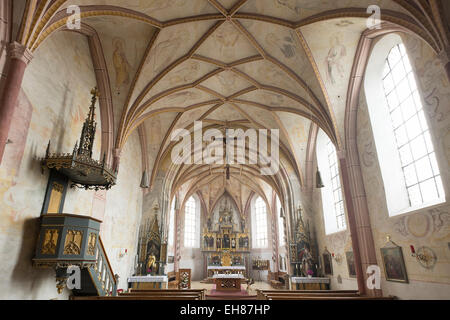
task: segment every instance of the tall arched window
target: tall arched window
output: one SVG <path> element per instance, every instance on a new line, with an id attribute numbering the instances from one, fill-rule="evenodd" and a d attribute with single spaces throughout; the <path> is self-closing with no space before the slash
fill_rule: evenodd
<path id="1" fill-rule="evenodd" d="M 373 48 L 368 62 L 364 83 L 366 99 L 381 172 L 384 186 L 387 207 L 389 216 L 393 216 L 414 211 L 446 201 L 431 135 L 423 107 L 423 103 L 412 66 L 404 45 L 400 36 L 396 34 L 389 34 L 377 42 Z"/>
<path id="2" fill-rule="evenodd" d="M 383 75 L 383 87 L 387 102 L 391 122 L 395 137 L 396 146 L 399 154 L 410 206 L 415 207 L 443 198 L 444 194 L 440 173 L 437 163 L 433 145 L 413 71 L 403 43 L 399 43 L 392 48 L 386 60 Z"/>
<path id="3" fill-rule="evenodd" d="M 335 146 L 326 134 L 320 129 L 317 140 L 317 160 L 324 186 L 321 190 L 325 233 L 329 234 L 346 230 L 346 221 L 344 205 L 344 199 L 343 199 L 337 155 Z"/>
<path id="4" fill-rule="evenodd" d="M 266 205 L 262 198 L 258 197 L 255 202 L 255 214 L 256 236 L 255 240 L 256 248 L 267 248 L 268 244 L 268 235 L 267 216 L 267 212 Z"/>
<path id="5" fill-rule="evenodd" d="M 196 243 L 196 202 L 194 198 L 195 197 L 190 197 L 186 203 L 185 204 L 185 215 L 184 238 L 184 246 L 187 247 L 195 247 Z"/>
<path id="6" fill-rule="evenodd" d="M 284 246 L 285 244 L 285 235 L 284 222 L 284 218 L 281 217 L 281 205 L 280 201 L 278 197 L 276 197 L 276 213 L 278 218 L 278 222 L 279 242 L 279 246 Z"/>
<path id="7" fill-rule="evenodd" d="M 169 215 L 169 223 L 168 240 L 168 244 L 169 246 L 173 246 L 174 242 L 174 233 L 175 225 L 174 221 L 175 215 L 175 199 L 173 199 Z"/>
<path id="8" fill-rule="evenodd" d="M 331 185 L 331 190 L 333 197 L 333 204 L 336 227 L 338 231 L 345 230 L 346 228 L 346 224 L 344 208 L 344 204 L 342 194 L 342 190 L 340 180 L 339 170 L 336 151 L 335 147 L 331 141 L 328 141 L 327 145 L 328 159 L 329 168 Z"/>

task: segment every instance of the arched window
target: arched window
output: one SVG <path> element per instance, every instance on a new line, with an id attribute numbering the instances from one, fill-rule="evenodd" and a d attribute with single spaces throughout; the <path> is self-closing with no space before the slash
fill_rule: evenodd
<path id="1" fill-rule="evenodd" d="M 262 198 L 258 197 L 255 202 L 255 211 L 256 239 L 255 237 L 256 243 L 255 248 L 267 248 L 268 244 L 268 239 L 267 212 L 266 205 Z"/>
<path id="2" fill-rule="evenodd" d="M 415 207 L 443 198 L 444 195 L 440 173 L 437 163 L 433 145 L 413 71 L 403 43 L 399 43 L 392 48 L 386 60 L 383 75 L 383 87 L 387 102 L 391 122 L 395 137 L 396 146 L 399 154 L 410 206 Z"/>
<path id="3" fill-rule="evenodd" d="M 346 229 L 346 225 L 344 208 L 344 204 L 342 194 L 342 190 L 340 180 L 339 170 L 336 151 L 334 144 L 329 140 L 327 144 L 328 160 L 329 168 L 331 184 L 331 190 L 333 197 L 333 204 L 335 220 L 336 226 L 338 231 L 344 230 Z"/>
<path id="4" fill-rule="evenodd" d="M 430 206 L 445 202 L 445 196 L 432 139 L 423 106 L 422 100 L 413 69 L 405 47 L 400 36 L 395 34 L 389 34 L 375 44 L 368 62 L 364 84 L 368 109 L 384 186 L 387 206 L 389 217 L 414 211 Z"/>
<path id="5" fill-rule="evenodd" d="M 340 177 L 336 148 L 327 135 L 320 129 L 318 136 L 317 143 L 317 154 L 318 166 L 320 170 L 322 179 L 324 186 L 321 190 L 322 197 L 323 213 L 325 229 L 326 234 L 329 234 L 346 230 L 346 219 Z"/>
<path id="6" fill-rule="evenodd" d="M 285 237 L 284 232 L 285 234 L 284 223 L 284 218 L 281 217 L 281 205 L 280 201 L 278 197 L 276 197 L 276 213 L 278 218 L 278 222 L 279 242 L 279 246 L 283 246 L 286 244 L 285 241 Z"/>
<path id="7" fill-rule="evenodd" d="M 175 199 L 173 199 L 169 215 L 169 222 L 168 241 L 168 246 L 173 246 L 174 242 L 174 233 L 175 225 L 174 221 L 175 215 Z"/>
<path id="8" fill-rule="evenodd" d="M 196 233 L 196 202 L 194 197 L 190 197 L 185 204 L 185 214 L 184 237 L 184 246 L 192 248 L 196 246 L 196 238 L 197 240 Z"/>

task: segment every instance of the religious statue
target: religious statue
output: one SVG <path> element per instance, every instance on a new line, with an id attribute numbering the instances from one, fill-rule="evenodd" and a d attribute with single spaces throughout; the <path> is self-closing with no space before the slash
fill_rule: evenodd
<path id="1" fill-rule="evenodd" d="M 301 270 L 302 276 L 306 277 L 307 276 L 311 276 L 315 273 L 313 271 L 314 267 L 314 263 L 313 258 L 310 252 L 309 248 L 305 248 L 298 259 L 301 261 Z"/>
<path id="2" fill-rule="evenodd" d="M 233 223 L 233 220 L 231 206 L 228 205 L 228 202 L 226 202 L 224 206 L 222 206 L 219 213 L 220 213 L 219 223 L 224 224 L 229 225 Z"/>
<path id="3" fill-rule="evenodd" d="M 147 265 L 146 267 L 148 275 L 156 272 L 156 257 L 154 255 L 150 255 L 148 259 Z"/>
<path id="4" fill-rule="evenodd" d="M 230 248 L 230 239 L 228 234 L 225 234 L 223 240 L 223 248 Z"/>
<path id="5" fill-rule="evenodd" d="M 221 249 L 221 240 L 222 239 L 218 238 L 216 240 L 216 245 L 217 249 Z"/>
<path id="6" fill-rule="evenodd" d="M 236 242 L 235 238 L 232 238 L 231 242 L 231 246 L 234 250 L 236 247 Z"/>
<path id="7" fill-rule="evenodd" d="M 206 234 L 204 237 L 204 247 L 207 248 L 209 247 L 209 238 Z"/>
<path id="8" fill-rule="evenodd" d="M 241 232 L 245 232 L 245 219 L 243 218 L 241 218 Z"/>

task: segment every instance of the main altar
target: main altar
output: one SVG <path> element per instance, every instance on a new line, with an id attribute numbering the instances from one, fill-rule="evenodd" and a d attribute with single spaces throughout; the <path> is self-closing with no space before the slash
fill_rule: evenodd
<path id="1" fill-rule="evenodd" d="M 246 219 L 240 215 L 226 197 L 219 208 L 208 217 L 207 221 L 202 233 L 202 252 L 204 257 L 205 273 L 208 280 L 212 282 L 215 275 L 226 274 L 235 274 L 237 277 L 245 279 L 248 273 L 248 263 L 250 251 L 249 249 L 250 240 L 248 228 L 246 226 Z"/>

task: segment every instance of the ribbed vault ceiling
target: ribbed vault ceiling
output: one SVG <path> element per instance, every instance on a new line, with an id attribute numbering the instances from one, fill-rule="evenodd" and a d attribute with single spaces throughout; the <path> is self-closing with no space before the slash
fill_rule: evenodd
<path id="1" fill-rule="evenodd" d="M 258 181 L 263 181 L 281 193 L 281 181 L 293 173 L 302 185 L 304 178 L 304 165 L 311 122 L 323 129 L 337 146 L 341 145 L 346 96 L 354 56 L 361 33 L 366 29 L 367 6 L 378 5 L 382 8 L 384 21 L 410 27 L 418 21 L 413 14 L 417 8 L 401 0 L 173 0 L 76 0 L 70 1 L 38 1 L 39 18 L 31 24 L 30 33 L 24 37 L 29 47 L 36 50 L 52 32 L 62 28 L 67 18 L 66 8 L 74 4 L 81 6 L 83 25 L 96 33 L 100 40 L 109 76 L 113 110 L 113 131 L 115 148 L 121 149 L 131 133 L 139 129 L 145 140 L 146 155 L 152 183 L 161 172 L 175 170 L 172 192 L 184 184 L 204 186 L 225 172 L 224 166 L 180 166 L 174 169 L 170 162 L 170 152 L 174 144 L 169 140 L 173 131 L 180 128 L 192 130 L 194 120 L 202 120 L 205 126 L 216 128 L 280 129 L 282 174 L 272 177 L 261 177 L 256 166 L 231 166 L 232 179 L 236 179 L 258 193 L 262 192 Z M 424 39 L 432 38 L 432 34 L 421 32 Z"/>

